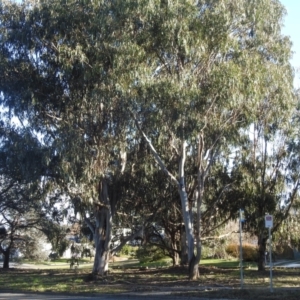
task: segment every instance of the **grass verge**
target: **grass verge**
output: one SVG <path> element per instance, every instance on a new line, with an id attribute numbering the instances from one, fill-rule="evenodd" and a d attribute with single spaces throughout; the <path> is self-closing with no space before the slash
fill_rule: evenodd
<path id="1" fill-rule="evenodd" d="M 273 279 L 274 293 L 270 293 L 269 284 L 269 272 L 260 272 L 250 269 L 244 269 L 244 289 L 240 289 L 240 277 L 239 269 L 227 264 L 226 261 L 207 261 L 207 265 L 202 264 L 200 268 L 201 278 L 196 281 L 189 281 L 187 278 L 187 267 L 163 267 L 165 266 L 149 267 L 148 269 L 138 268 L 138 261 L 124 262 L 122 268 L 111 269 L 108 275 L 104 277 L 91 278 L 90 274 L 91 268 L 65 269 L 45 269 L 41 270 L 35 269 L 30 270 L 26 269 L 10 269 L 8 270 L 0 269 L 0 275 L 1 289 L 3 292 L 3 286 L 7 290 L 18 292 L 46 292 L 84 294 L 115 294 L 127 292 L 163 292 L 168 291 L 179 296 L 183 296 L 183 300 L 188 296 L 212 298 L 216 298 L 256 300 L 269 299 L 279 300 L 284 299 L 294 300 L 299 299 L 300 291 L 300 269 L 277 269 L 273 271 Z M 121 266 L 121 261 L 117 263 Z M 135 263 L 136 268 L 132 268 Z"/>

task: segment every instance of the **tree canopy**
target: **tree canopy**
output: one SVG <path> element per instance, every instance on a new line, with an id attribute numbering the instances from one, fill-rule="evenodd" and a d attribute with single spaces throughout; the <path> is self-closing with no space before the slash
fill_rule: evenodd
<path id="1" fill-rule="evenodd" d="M 106 273 L 111 242 L 111 229 L 117 208 L 126 209 L 124 199 L 129 196 L 127 185 L 131 185 L 132 204 L 138 208 L 142 190 L 146 191 L 154 183 L 156 188 L 154 195 L 159 196 L 159 191 L 170 182 L 177 188 L 181 206 L 181 217 L 184 224 L 187 253 L 191 271 L 190 278 L 197 278 L 201 251 L 201 234 L 206 220 L 205 209 L 213 214 L 225 189 L 220 185 L 229 183 L 246 165 L 251 154 L 240 151 L 241 155 L 233 158 L 231 154 L 250 145 L 249 132 L 254 125 L 257 139 L 275 143 L 278 136 L 290 134 L 286 126 L 292 119 L 296 101 L 292 86 L 293 71 L 289 62 L 291 55 L 291 41 L 280 33 L 285 10 L 278 0 L 244 0 L 124 1 L 54 0 L 37 2 L 25 1 L 21 4 L 8 1 L 0 5 L 0 98 L 9 115 L 16 116 L 35 134 L 47 153 L 44 163 L 40 166 L 74 199 L 80 200 L 96 219 L 93 231 L 97 252 L 93 273 Z M 163 174 L 152 171 L 155 164 L 163 170 L 166 183 L 138 178 L 139 174 L 159 177 Z M 220 194 L 211 191 L 212 181 L 220 174 L 224 177 L 217 184 Z M 271 166 L 261 161 L 265 175 L 271 172 Z M 280 194 L 272 194 L 274 203 L 280 201 Z M 251 189 L 251 195 L 257 200 L 258 189 Z M 145 197 L 144 205 L 154 197 Z M 142 168 L 153 168 L 141 173 Z M 231 209 L 235 209 L 235 203 L 230 203 Z M 281 163 L 287 168 L 287 160 Z M 266 185 L 262 176 L 261 185 Z M 243 185 L 241 180 L 237 189 Z"/>

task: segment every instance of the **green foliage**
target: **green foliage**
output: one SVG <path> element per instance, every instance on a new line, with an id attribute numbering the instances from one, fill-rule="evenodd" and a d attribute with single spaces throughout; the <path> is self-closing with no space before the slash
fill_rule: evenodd
<path id="1" fill-rule="evenodd" d="M 66 238 L 67 230 L 66 226 L 61 225 L 51 220 L 44 220 L 44 221 L 42 225 L 42 230 L 45 235 L 52 246 L 52 251 L 56 253 L 61 257 L 68 247 L 69 247 L 70 243 Z"/>
<path id="2" fill-rule="evenodd" d="M 273 242 L 276 246 L 278 249 L 282 248 L 281 252 L 286 252 L 282 250 L 288 246 L 291 248 L 300 249 L 300 227 L 299 218 L 300 214 L 299 211 L 299 207 L 294 207 L 289 213 L 287 217 L 280 226 L 278 231 L 273 234 Z"/>
<path id="3" fill-rule="evenodd" d="M 281 35 L 281 26 L 285 11 L 279 1 L 195 1 L 103 1 L 53 0 L 21 3 L 1 2 L 0 18 L 0 102 L 7 110 L 6 117 L 16 116 L 30 127 L 28 135 L 39 134 L 48 152 L 45 159 L 37 147 L 30 147 L 25 151 L 22 143 L 13 144 L 14 154 L 21 150 L 14 172 L 18 173 L 32 167 L 36 176 L 43 170 L 66 190 L 80 196 L 80 202 L 87 202 L 86 210 L 90 209 L 90 202 L 98 202 L 101 197 L 98 182 L 108 174 L 113 183 L 110 187 L 120 186 L 118 190 L 111 188 L 111 213 L 115 213 L 116 204 L 126 193 L 126 199 L 118 208 L 127 210 L 130 216 L 139 214 L 144 220 L 152 212 L 162 212 L 164 218 L 156 215 L 157 220 L 170 218 L 173 222 L 165 222 L 173 232 L 172 238 L 176 237 L 182 217 L 178 211 L 178 197 L 168 194 L 165 183 L 152 180 L 154 164 L 149 161 L 150 152 L 132 121 L 133 113 L 139 125 L 153 143 L 162 160 L 168 164 L 157 180 L 164 177 L 167 169 L 174 174 L 173 183 L 178 177 L 178 162 L 186 153 L 181 153 L 183 144 L 188 144 L 186 164 L 181 168 L 190 201 L 197 187 L 202 187 L 198 194 L 204 196 L 197 201 L 204 211 L 202 224 L 213 224 L 234 216 L 241 206 L 245 208 L 247 230 L 264 238 L 266 233 L 262 226 L 265 213 L 278 212 L 276 220 L 283 220 L 286 210 L 277 209 L 287 181 L 297 184 L 297 167 L 288 164 L 289 158 L 286 144 L 276 142 L 292 136 L 289 127 L 295 102 L 293 91 L 293 73 L 290 65 L 291 45 L 289 39 Z M 133 174 L 129 181 L 118 179 L 125 173 L 118 173 L 119 166 L 126 166 L 119 153 L 127 151 L 131 161 L 126 174 Z M 165 198 L 177 203 L 169 210 L 159 208 Z M 267 160 L 268 154 L 271 143 L 278 148 Z M 253 125 L 256 136 L 252 140 L 248 137 Z M 41 164 L 31 164 L 35 157 L 40 157 Z M 32 158 L 25 163 L 22 156 L 27 153 Z M 294 199 L 290 197 L 284 205 L 287 209 Z M 143 178 L 143 185 L 139 187 L 136 178 Z M 188 220 L 189 212 L 185 211 L 183 220 Z M 137 157 L 145 157 L 138 166 Z M 134 221 L 119 217 L 125 223 Z M 285 169 L 294 171 L 286 176 Z M 298 166 L 297 154 L 293 164 Z M 220 170 L 212 170 L 215 163 Z M 229 153 L 235 150 L 234 159 Z M 134 186 L 130 191 L 126 184 Z M 157 197 L 155 205 L 150 202 Z M 225 164 L 230 167 L 222 169 Z"/>
<path id="4" fill-rule="evenodd" d="M 135 256 L 137 249 L 138 248 L 127 244 L 125 244 L 119 252 L 119 255 L 122 256 L 122 255 L 127 256 Z"/>
<path id="5" fill-rule="evenodd" d="M 201 258 L 203 259 L 212 258 L 214 257 L 214 253 L 212 249 L 210 249 L 212 248 L 206 245 L 202 245 L 201 252 Z"/>
<path id="6" fill-rule="evenodd" d="M 136 256 L 138 260 L 142 263 L 158 261 L 166 257 L 166 256 L 162 249 L 156 246 L 147 244 L 149 245 L 142 246 L 141 245 L 137 251 L 136 252 Z"/>
<path id="7" fill-rule="evenodd" d="M 41 231 L 34 228 L 32 229 L 29 228 L 23 238 L 22 245 L 19 250 L 23 253 L 23 258 L 26 259 L 33 261 L 43 261 L 47 260 L 49 255 L 49 251 L 45 250 L 44 246 L 47 241 L 46 237 Z"/>
<path id="8" fill-rule="evenodd" d="M 44 202 L 46 193 L 41 186 L 39 181 L 26 182 L 26 180 L 20 180 L 19 182 L 13 178 L 2 175 L 0 179 L 1 186 L 0 191 L 0 226 L 1 230 L 0 237 L 0 253 L 6 258 L 4 261 L 4 267 L 8 269 L 9 265 L 10 252 L 17 249 L 21 252 L 26 252 L 26 242 L 30 241 L 27 236 L 26 232 L 32 228 L 39 227 L 44 216 Z M 31 254 L 35 254 L 33 250 Z"/>
<path id="9" fill-rule="evenodd" d="M 202 243 L 201 254 L 201 258 L 203 259 L 214 258 L 219 259 L 223 259 L 227 258 L 228 255 L 225 249 L 226 248 L 225 245 L 224 241 L 215 239 L 217 240 L 215 240 L 208 242 L 204 242 Z"/>
<path id="10" fill-rule="evenodd" d="M 277 259 L 295 259 L 294 250 L 289 244 L 284 241 L 279 242 L 281 243 L 276 243 L 274 247 L 274 243 L 273 246 L 274 258 Z"/>

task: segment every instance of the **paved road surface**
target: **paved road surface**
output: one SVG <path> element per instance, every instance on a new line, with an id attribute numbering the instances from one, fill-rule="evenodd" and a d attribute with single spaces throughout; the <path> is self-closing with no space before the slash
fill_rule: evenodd
<path id="1" fill-rule="evenodd" d="M 159 294 L 149 296 L 141 294 L 142 295 L 129 295 L 107 296 L 78 296 L 56 295 L 38 294 L 24 293 L 26 294 L 20 293 L 0 293 L 0 300 L 58 300 L 201 300 L 215 300 L 213 299 L 202 298 L 190 297 L 176 297 L 168 295 L 164 295 L 163 293 L 157 293 Z M 217 300 L 223 300 L 221 299 L 214 299 Z M 227 299 L 222 299 L 225 300 Z"/>

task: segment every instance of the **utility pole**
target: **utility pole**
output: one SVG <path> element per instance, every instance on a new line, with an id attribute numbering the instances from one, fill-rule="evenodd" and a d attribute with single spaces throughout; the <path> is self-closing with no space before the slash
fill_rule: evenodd
<path id="1" fill-rule="evenodd" d="M 245 221 L 244 212 L 241 208 L 239 211 L 239 223 L 240 241 L 240 271 L 241 289 L 242 289 L 244 284 L 243 267 L 243 261 L 242 244 L 242 222 L 244 222 Z"/>

